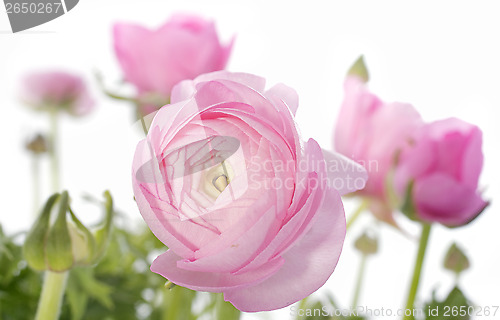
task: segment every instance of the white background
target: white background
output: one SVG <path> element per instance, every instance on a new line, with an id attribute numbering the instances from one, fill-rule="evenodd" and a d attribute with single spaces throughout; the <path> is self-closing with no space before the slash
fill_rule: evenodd
<path id="1" fill-rule="evenodd" d="M 494 1 L 463 2 L 459 1 L 421 1 L 410 4 L 397 1 L 346 1 L 342 3 L 326 1 L 168 1 L 82 0 L 72 11 L 58 19 L 20 34 L 12 34 L 3 7 L 0 11 L 0 137 L 1 146 L 0 221 L 8 231 L 25 229 L 32 219 L 30 160 L 23 148 L 23 142 L 30 134 L 47 129 L 46 117 L 23 108 L 18 99 L 20 77 L 29 71 L 62 68 L 78 72 L 86 77 L 98 101 L 96 112 L 82 119 L 64 117 L 61 129 L 63 184 L 76 199 L 85 191 L 98 197 L 104 189 L 110 189 L 119 208 L 129 214 L 131 226 L 143 223 L 133 200 L 130 179 L 130 168 L 135 145 L 141 137 L 140 131 L 132 126 L 133 118 L 132 108 L 126 104 L 109 100 L 100 93 L 92 76 L 92 70 L 101 70 L 110 86 L 119 82 L 121 74 L 112 50 L 111 27 L 115 21 L 135 21 L 151 27 L 160 26 L 174 11 L 193 12 L 215 20 L 221 36 L 225 41 L 238 35 L 228 69 L 253 73 L 266 77 L 269 85 L 284 82 L 297 90 L 300 96 L 300 105 L 297 117 L 304 138 L 313 137 L 324 147 L 330 147 L 333 127 L 343 94 L 342 82 L 347 69 L 360 54 L 364 54 L 371 74 L 370 88 L 386 101 L 411 102 L 427 121 L 454 116 L 481 126 L 484 133 L 485 164 L 481 180 L 485 196 L 493 203 L 473 224 L 453 231 L 438 226 L 433 229 L 419 296 L 427 298 L 435 287 L 441 296 L 449 291 L 453 283 L 453 276 L 441 268 L 442 258 L 449 245 L 455 240 L 464 247 L 472 262 L 472 269 L 462 276 L 461 284 L 470 299 L 478 305 L 500 305 L 499 247 L 500 223 L 497 200 L 500 157 L 498 139 L 500 135 L 499 115 L 500 99 L 500 5 Z M 365 288 L 359 303 L 373 308 L 399 308 L 404 304 L 416 247 L 417 226 L 400 216 L 399 221 L 411 236 L 405 236 L 390 227 L 379 227 L 381 251 L 377 256 L 369 260 Z M 323 290 L 330 290 L 343 307 L 349 307 L 359 258 L 352 248 L 353 239 L 373 220 L 366 214 L 347 236 L 345 248 L 337 269 Z M 91 219 L 98 214 L 85 206 L 75 199 L 76 213 Z M 289 308 L 272 313 L 258 314 L 260 318 L 288 318 Z M 354 208 L 354 202 L 346 201 L 347 216 Z"/>

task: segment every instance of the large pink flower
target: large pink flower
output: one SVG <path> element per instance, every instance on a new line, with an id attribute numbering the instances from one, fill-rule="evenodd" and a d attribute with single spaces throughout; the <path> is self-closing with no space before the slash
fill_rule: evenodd
<path id="1" fill-rule="evenodd" d="M 387 202 L 387 177 L 394 164 L 399 150 L 406 145 L 417 128 L 423 124 L 420 115 L 411 105 L 402 103 L 386 103 L 370 92 L 363 81 L 356 76 L 347 76 L 344 86 L 345 95 L 338 118 L 334 134 L 334 146 L 335 150 L 365 166 L 369 175 L 366 187 L 358 193 L 372 200 L 371 209 L 378 217 L 384 220 L 392 220 L 391 209 Z"/>
<path id="2" fill-rule="evenodd" d="M 483 155 L 481 150 L 482 140 L 482 133 L 478 127 L 455 118 L 451 118 L 430 123 L 421 128 L 414 138 L 413 144 L 405 148 L 401 154 L 395 177 L 395 185 L 401 196 L 405 195 L 411 182 L 412 186 L 410 196 L 415 210 L 416 218 L 428 222 L 437 222 L 449 226 L 459 226 L 467 223 L 477 216 L 487 205 L 478 191 L 478 182 L 483 162 Z"/>
<path id="3" fill-rule="evenodd" d="M 174 85 L 182 80 L 193 79 L 201 74 L 224 69 L 226 65 L 232 46 L 232 42 L 227 45 L 221 45 L 213 22 L 204 20 L 196 16 L 174 15 L 170 20 L 156 30 L 151 30 L 139 25 L 123 23 L 116 24 L 113 29 L 114 47 L 117 57 L 125 75 L 126 80 L 136 86 L 140 99 L 167 101 Z"/>
<path id="4" fill-rule="evenodd" d="M 26 76 L 22 84 L 22 99 L 30 106 L 38 110 L 47 110 L 53 108 L 67 112 L 72 115 L 79 116 L 89 113 L 93 108 L 95 104 L 84 82 L 81 77 L 70 73 L 59 71 L 49 71 L 45 72 L 39 72 L 30 74 Z"/>
<path id="5" fill-rule="evenodd" d="M 200 76 L 193 81 L 183 81 L 173 89 L 172 104 L 159 110 L 154 119 L 146 139 L 138 143 L 133 164 L 133 187 L 136 200 L 144 219 L 154 233 L 170 249 L 154 261 L 151 269 L 179 285 L 196 290 L 224 293 L 224 297 L 239 309 L 247 312 L 271 310 L 287 306 L 307 296 L 322 286 L 332 273 L 339 258 L 345 234 L 345 219 L 340 194 L 363 187 L 366 174 L 361 167 L 341 156 L 324 152 L 313 139 L 303 143 L 298 135 L 294 117 L 298 104 L 298 98 L 294 90 L 280 83 L 265 92 L 265 80 L 254 75 L 221 71 Z"/>

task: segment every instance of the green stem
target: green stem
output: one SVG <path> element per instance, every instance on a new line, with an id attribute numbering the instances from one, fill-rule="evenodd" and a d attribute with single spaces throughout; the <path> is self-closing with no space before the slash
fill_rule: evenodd
<path id="1" fill-rule="evenodd" d="M 358 304 L 364 276 L 366 265 L 367 256 L 364 252 L 362 255 L 360 264 L 357 277 L 355 290 L 354 293 L 352 303 L 351 305 L 353 309 L 357 308 Z"/>
<path id="2" fill-rule="evenodd" d="M 35 216 L 38 216 L 40 207 L 40 159 L 39 155 L 35 154 L 33 155 L 32 156 L 32 166 L 33 196 L 33 202 L 34 208 L 33 213 L 34 211 Z"/>
<path id="3" fill-rule="evenodd" d="M 418 288 L 422 268 L 425 255 L 430 233 L 431 229 L 431 224 L 422 223 L 422 231 L 419 244 L 413 275 L 410 289 L 408 295 L 406 306 L 406 310 L 414 310 L 414 304 Z M 403 317 L 404 320 L 408 319 L 409 320 L 413 319 L 412 315 Z"/>
<path id="4" fill-rule="evenodd" d="M 47 270 L 44 277 L 44 282 L 35 318 L 35 320 L 57 320 L 59 317 L 64 292 L 68 275 L 67 270 L 66 272 L 58 273 Z"/>
<path id="5" fill-rule="evenodd" d="M 306 319 L 305 312 L 306 307 L 307 305 L 307 301 L 309 297 L 305 297 L 307 298 L 302 299 L 299 303 L 297 310 L 303 310 L 302 315 L 303 316 L 299 315 L 299 312 L 297 312 L 297 319 L 295 320 L 302 320 Z"/>
<path id="6" fill-rule="evenodd" d="M 163 299 L 161 315 L 161 320 L 189 320 L 195 318 L 192 311 L 192 307 L 193 301 L 196 296 L 196 292 L 182 287 L 173 285 L 169 290 L 166 285 L 166 287 L 162 289 Z"/>
<path id="7" fill-rule="evenodd" d="M 346 230 L 348 230 L 354 223 L 359 217 L 364 210 L 368 207 L 368 201 L 365 199 L 364 199 L 356 210 L 349 218 L 346 224 Z"/>
<path id="8" fill-rule="evenodd" d="M 217 294 L 216 300 L 215 311 L 216 315 L 215 319 L 218 320 L 239 320 L 241 315 L 240 311 L 233 306 L 233 305 L 228 302 L 225 301 L 223 297 L 223 296 L 222 292 L 221 294 Z"/>
<path id="9" fill-rule="evenodd" d="M 52 192 L 54 193 L 59 191 L 60 185 L 59 167 L 58 148 L 58 111 L 57 107 L 53 107 L 50 111 L 50 146 L 49 150 L 51 166 L 52 186 Z"/>
<path id="10" fill-rule="evenodd" d="M 178 318 L 179 314 L 179 308 L 181 303 L 180 299 L 181 297 L 177 290 L 175 286 L 172 290 L 163 290 L 163 298 L 164 302 L 163 306 L 162 319 L 165 320 L 173 320 Z"/>

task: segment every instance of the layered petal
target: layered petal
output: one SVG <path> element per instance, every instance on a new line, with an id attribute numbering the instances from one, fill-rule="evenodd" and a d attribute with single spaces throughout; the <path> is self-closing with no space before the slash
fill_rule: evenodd
<path id="1" fill-rule="evenodd" d="M 155 259 L 151 267 L 151 271 L 159 274 L 177 285 L 196 290 L 211 292 L 222 292 L 228 289 L 238 287 L 243 287 L 264 281 L 281 268 L 285 260 L 278 257 L 260 268 L 241 275 L 235 275 L 228 273 L 210 272 L 212 273 L 186 270 L 177 267 L 177 262 L 182 259 L 171 250 L 169 250 Z"/>
<path id="2" fill-rule="evenodd" d="M 486 207 L 487 203 L 481 196 L 477 189 L 479 177 L 482 168 L 483 156 L 481 149 L 482 139 L 480 129 L 459 119 L 451 118 L 433 122 L 425 125 L 415 137 L 413 144 L 406 147 L 402 154 L 395 175 L 395 186 L 401 197 L 405 195 L 409 185 L 413 184 L 411 199 L 416 210 L 416 214 L 419 219 L 429 222 L 437 222 L 449 226 L 459 226 L 467 223 L 475 217 Z"/>
<path id="3" fill-rule="evenodd" d="M 461 184 L 446 174 L 440 173 L 436 173 L 420 179 L 415 182 L 414 191 L 414 202 L 416 203 L 418 216 L 423 220 L 431 222 L 437 222 L 449 226 L 459 226 L 467 223 L 477 216 L 486 206 L 487 202 L 483 200 L 476 190 Z"/>
<path id="4" fill-rule="evenodd" d="M 221 45 L 213 22 L 204 20 L 197 16 L 185 15 L 176 15 L 156 30 L 151 30 L 138 25 L 126 23 L 119 23 L 114 25 L 113 30 L 114 47 L 116 55 L 125 75 L 125 79 L 137 87 L 139 96 L 143 97 L 152 94 L 156 95 L 167 102 L 174 84 L 186 79 L 193 79 L 201 74 L 224 69 L 226 65 L 233 45 L 233 41 L 226 45 Z"/>
<path id="5" fill-rule="evenodd" d="M 365 168 L 361 165 L 338 153 L 325 150 L 322 151 L 326 162 L 326 168 L 328 175 L 329 185 L 337 190 L 342 195 L 343 195 L 363 189 L 368 179 L 368 173 Z"/>
<path id="6" fill-rule="evenodd" d="M 322 205 L 318 211 L 312 227 L 304 237 L 294 245 L 295 246 L 283 255 L 284 263 L 279 270 L 265 281 L 253 286 L 224 290 L 224 299 L 230 302 L 241 311 L 250 312 L 272 310 L 285 307 L 308 296 L 322 286 L 332 274 L 339 259 L 345 234 L 345 219 L 340 198 L 337 192 L 329 189 Z"/>
<path id="7" fill-rule="evenodd" d="M 134 191 L 142 215 L 156 236 L 168 246 L 169 250 L 154 261 L 152 271 L 162 275 L 174 283 L 196 290 L 225 293 L 225 297 L 243 311 L 260 311 L 283 307 L 304 297 L 320 287 L 330 275 L 337 262 L 345 234 L 345 220 L 339 192 L 330 185 L 332 179 L 344 180 L 359 179 L 363 185 L 367 175 L 362 167 L 339 155 L 331 154 L 327 156 L 329 163 L 335 162 L 340 169 L 330 172 L 322 150 L 314 139 L 302 144 L 293 116 L 297 108 L 298 98 L 293 90 L 281 84 L 265 92 L 263 79 L 252 75 L 217 72 L 201 76 L 192 81 L 183 81 L 173 91 L 173 105 L 159 110 L 154 119 L 146 139 L 139 144 L 133 166 Z M 277 285 L 289 276 L 295 276 L 299 283 L 293 287 L 282 283 L 282 289 Z M 361 186 L 345 181 L 339 191 L 349 192 Z M 281 298 L 267 299 L 267 295 L 279 291 Z M 254 292 L 270 289 L 259 300 Z"/>

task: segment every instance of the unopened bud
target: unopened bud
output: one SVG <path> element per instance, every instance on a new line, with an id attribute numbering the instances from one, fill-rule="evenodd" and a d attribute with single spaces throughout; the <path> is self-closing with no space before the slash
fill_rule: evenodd
<path id="1" fill-rule="evenodd" d="M 48 231 L 47 238 L 45 245 L 45 255 L 47 268 L 52 271 L 61 272 L 68 270 L 73 266 L 72 244 L 68 229 L 66 216 L 69 208 L 69 198 L 68 194 L 65 190 L 60 196 L 58 202 L 59 207 L 58 210 L 58 214 L 55 221 Z"/>
<path id="2" fill-rule="evenodd" d="M 69 206 L 69 194 L 65 191 L 60 194 L 56 194 L 50 197 L 44 207 L 41 214 L 28 234 L 24 246 L 24 252 L 25 258 L 30 266 L 36 270 L 49 270 L 57 272 L 62 272 L 70 269 L 74 266 L 87 266 L 96 263 L 103 254 L 109 240 L 109 234 L 111 227 L 112 215 L 113 211 L 112 206 L 112 200 L 109 192 L 105 192 L 106 200 L 106 217 L 102 227 L 97 230 L 95 235 L 90 232 L 78 219 Z M 52 212 L 57 212 L 57 215 L 52 225 L 50 217 Z"/>
<path id="3" fill-rule="evenodd" d="M 31 152 L 36 155 L 38 155 L 44 153 L 48 151 L 48 147 L 47 142 L 43 135 L 39 134 L 37 134 L 37 135 L 27 142 L 25 146 L 27 150 Z"/>
<path id="4" fill-rule="evenodd" d="M 364 232 L 355 242 L 355 248 L 361 252 L 362 253 L 368 255 L 375 254 L 378 250 L 378 240 L 375 235 L 371 235 L 366 232 Z"/>
<path id="5" fill-rule="evenodd" d="M 356 76 L 360 78 L 365 83 L 369 81 L 369 74 L 364 61 L 364 57 L 362 54 L 354 63 L 349 70 L 347 74 L 349 76 Z"/>
<path id="6" fill-rule="evenodd" d="M 458 275 L 459 274 L 470 267 L 470 263 L 469 260 L 463 251 L 454 243 L 453 243 L 446 254 L 444 261 L 444 268 L 454 272 Z"/>

